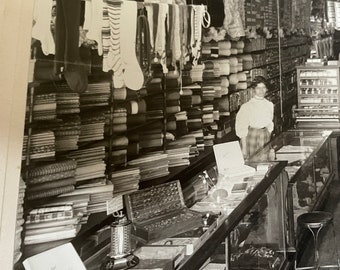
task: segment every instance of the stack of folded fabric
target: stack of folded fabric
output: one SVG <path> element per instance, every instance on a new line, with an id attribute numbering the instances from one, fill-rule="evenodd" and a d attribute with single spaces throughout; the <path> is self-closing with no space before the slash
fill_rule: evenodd
<path id="1" fill-rule="evenodd" d="M 111 174 L 111 181 L 114 186 L 114 195 L 121 195 L 130 193 L 135 191 L 138 190 L 139 186 L 140 176 L 140 169 L 138 168 L 128 168 L 120 170 L 114 171 Z"/>
<path id="2" fill-rule="evenodd" d="M 222 41 L 218 41 L 218 55 L 221 56 L 230 56 L 231 54 L 231 42 L 229 41 L 224 40 Z"/>
<path id="3" fill-rule="evenodd" d="M 267 69 L 258 68 L 254 68 L 256 69 L 252 69 L 250 72 L 251 78 L 251 80 L 255 80 L 253 79 L 257 76 L 262 76 L 266 78 L 267 78 Z"/>
<path id="4" fill-rule="evenodd" d="M 31 104 L 30 96 L 28 94 L 26 105 L 26 118 L 28 118 L 28 115 L 30 111 L 31 108 L 32 110 L 32 116 L 34 121 L 41 120 L 52 120 L 56 118 L 57 102 L 56 93 L 50 93 L 48 94 L 40 94 L 34 95 L 33 104 Z"/>
<path id="5" fill-rule="evenodd" d="M 37 131 L 30 136 L 30 144 L 29 151 L 30 159 L 34 159 L 45 158 L 54 157 L 55 155 L 55 136 L 53 131 L 47 130 L 49 131 Z M 25 160 L 27 158 L 26 155 L 28 144 L 28 135 L 24 135 L 23 145 L 22 156 L 22 160 Z"/>
<path id="6" fill-rule="evenodd" d="M 327 10 L 328 22 L 332 24 L 334 27 L 336 23 L 335 8 L 335 1 L 327 1 Z"/>
<path id="7" fill-rule="evenodd" d="M 97 112 L 92 112 L 81 114 L 81 128 L 80 132 L 79 143 L 87 142 L 92 141 L 96 141 L 104 139 L 105 114 L 105 112 L 103 111 L 99 111 Z"/>
<path id="8" fill-rule="evenodd" d="M 192 68 L 190 72 L 190 75 L 192 83 L 198 82 L 202 82 L 203 80 L 203 75 L 204 65 L 194 65 L 196 66 L 192 66 Z"/>
<path id="9" fill-rule="evenodd" d="M 105 157 L 105 146 L 96 146 L 98 147 L 93 147 L 74 151 L 66 155 L 69 158 L 71 158 L 77 161 L 77 165 L 75 175 L 76 185 L 76 189 L 84 188 L 95 186 L 101 186 L 106 184 L 106 180 L 105 173 L 106 166 L 104 161 Z"/>
<path id="10" fill-rule="evenodd" d="M 78 114 L 70 114 L 66 115 L 58 116 L 58 120 L 47 124 L 45 126 L 54 131 L 55 137 L 55 146 L 57 152 L 74 150 L 78 149 L 78 145 L 80 133 L 81 122 L 80 118 Z"/>
<path id="11" fill-rule="evenodd" d="M 141 177 L 140 181 L 145 181 L 157 178 L 168 175 L 169 173 L 169 163 L 167 154 L 158 153 L 158 152 L 154 153 L 150 153 L 139 157 L 128 162 L 128 165 L 134 168 L 139 168 Z"/>
<path id="12" fill-rule="evenodd" d="M 167 156 L 168 154 L 169 168 L 174 167 L 186 165 L 189 165 L 190 163 L 189 159 L 190 155 L 190 146 L 179 146 L 171 145 L 166 151 Z"/>
<path id="13" fill-rule="evenodd" d="M 66 92 L 57 92 L 57 114 L 60 115 L 65 114 L 80 113 L 80 100 L 79 95 L 78 93 Z"/>
<path id="14" fill-rule="evenodd" d="M 86 195 L 89 196 L 89 202 L 87 207 L 87 211 L 88 215 L 95 213 L 107 211 L 107 202 L 113 199 L 113 186 L 111 182 L 107 182 L 105 185 L 84 187 L 85 188 L 77 188 L 73 191 L 72 192 L 60 195 L 59 197 L 66 199 L 72 200 L 82 195 Z"/>
<path id="15" fill-rule="evenodd" d="M 214 103 L 214 108 L 219 111 L 220 116 L 228 116 L 230 115 L 230 111 L 229 96 L 226 95 L 219 99 L 216 99 Z"/>
<path id="16" fill-rule="evenodd" d="M 188 128 L 187 119 L 188 121 L 187 113 L 186 111 L 182 111 L 174 115 L 176 122 L 176 137 L 180 137 L 187 134 L 188 132 Z"/>
<path id="17" fill-rule="evenodd" d="M 233 73 L 235 74 L 231 74 L 229 77 L 229 90 L 231 93 L 236 91 L 237 89 L 237 85 L 239 82 L 239 78 L 237 74 L 238 73 Z"/>
<path id="18" fill-rule="evenodd" d="M 191 108 L 191 109 L 187 111 L 188 118 L 187 122 L 188 128 L 189 133 L 191 131 L 202 130 L 203 121 L 202 118 L 203 114 L 201 109 L 196 107 L 195 108 Z"/>
<path id="19" fill-rule="evenodd" d="M 55 196 L 73 191 L 75 187 L 76 181 L 75 177 L 77 164 L 76 160 L 67 160 L 64 161 L 49 163 L 45 165 L 37 166 L 32 169 L 28 171 L 25 181 L 27 186 L 26 195 L 26 200 L 35 200 L 42 199 Z"/>
<path id="20" fill-rule="evenodd" d="M 229 59 L 228 59 L 224 58 L 226 59 L 222 59 L 214 60 L 215 63 L 217 61 L 219 63 L 219 67 L 220 75 L 223 76 L 228 76 L 230 73 L 230 64 Z"/>
<path id="21" fill-rule="evenodd" d="M 236 89 L 239 90 L 243 90 L 247 89 L 248 85 L 247 80 L 247 73 L 249 72 L 239 72 L 238 74 L 237 72 L 238 82 L 236 86 Z"/>
<path id="22" fill-rule="evenodd" d="M 230 72 L 231 74 L 236 73 L 237 73 L 239 69 L 239 65 L 238 58 L 236 57 L 231 57 L 229 58 L 230 68 Z"/>
<path id="23" fill-rule="evenodd" d="M 243 58 L 241 56 L 237 56 L 238 64 L 238 72 L 244 71 L 243 70 Z"/>
<path id="24" fill-rule="evenodd" d="M 251 54 L 245 54 L 241 55 L 241 56 L 243 60 L 243 70 L 251 70 L 253 67 L 253 59 Z"/>
<path id="25" fill-rule="evenodd" d="M 80 108 L 87 108 L 95 106 L 107 106 L 109 103 L 110 92 L 111 88 L 110 86 L 110 82 L 108 81 L 109 82 L 92 83 L 88 84 L 86 91 L 80 94 Z"/>
<path id="26" fill-rule="evenodd" d="M 14 264 L 18 262 L 22 255 L 21 249 L 22 241 L 22 237 L 23 225 L 25 221 L 23 215 L 24 211 L 23 207 L 25 194 L 26 187 L 25 183 L 22 178 L 20 178 L 19 187 L 18 201 L 17 210 L 16 229 L 15 234 L 15 242 L 14 247 L 13 264 Z"/>
<path id="27" fill-rule="evenodd" d="M 49 249 L 66 242 L 70 241 L 77 234 L 80 229 L 80 224 L 81 216 L 75 215 L 72 203 L 67 204 L 58 204 L 42 206 L 30 210 L 26 218 L 24 243 L 25 245 L 25 249 L 30 253 L 40 252 L 44 249 Z"/>
<path id="28" fill-rule="evenodd" d="M 233 93 L 231 93 L 229 97 L 230 111 L 231 112 L 237 111 L 240 105 L 240 94 L 237 92 Z"/>
<path id="29" fill-rule="evenodd" d="M 181 110 L 185 110 L 191 108 L 193 105 L 193 91 L 191 89 L 187 88 L 183 89 L 182 90 L 182 94 L 180 96 L 180 104 Z"/>

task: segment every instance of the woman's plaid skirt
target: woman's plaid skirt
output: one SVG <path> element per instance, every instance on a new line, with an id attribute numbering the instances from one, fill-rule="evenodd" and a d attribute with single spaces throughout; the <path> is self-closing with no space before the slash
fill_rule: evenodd
<path id="1" fill-rule="evenodd" d="M 247 155 L 248 159 L 250 157 L 266 144 L 266 143 L 270 141 L 270 134 L 267 128 L 260 128 L 262 129 L 248 127 L 248 133 L 246 138 L 247 146 Z"/>

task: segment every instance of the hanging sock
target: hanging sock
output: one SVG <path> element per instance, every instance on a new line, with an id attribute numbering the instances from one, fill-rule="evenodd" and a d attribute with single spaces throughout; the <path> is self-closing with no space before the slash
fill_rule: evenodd
<path id="1" fill-rule="evenodd" d="M 88 30 L 87 35 L 86 33 L 87 38 L 96 41 L 96 42 L 98 46 L 98 55 L 102 55 L 103 54 L 102 33 L 102 29 L 101 29 L 103 22 L 103 0 L 98 0 L 96 1 L 85 1 L 85 13 L 84 30 Z"/>
<path id="2" fill-rule="evenodd" d="M 56 39 L 55 62 L 55 70 L 57 74 L 63 73 L 69 87 L 76 92 L 84 92 L 87 88 L 88 82 L 87 71 L 83 63 L 80 62 L 79 51 L 79 32 L 80 18 L 81 0 L 57 0 L 56 3 L 57 10 L 56 25 Z"/>
<path id="3" fill-rule="evenodd" d="M 102 33 L 102 37 L 103 55 L 103 60 L 102 69 L 104 72 L 108 72 L 110 69 L 109 64 L 108 55 L 110 48 L 110 27 L 108 11 L 108 7 L 107 2 L 103 2 L 103 17 L 102 30 L 101 28 Z"/>
<path id="4" fill-rule="evenodd" d="M 111 1 L 107 1 L 108 5 L 108 11 L 110 31 L 110 45 L 108 54 L 107 59 L 107 65 L 109 70 L 113 70 L 113 84 L 115 88 L 121 88 L 125 86 L 123 74 L 123 68 L 121 48 L 122 20 L 122 7 L 123 3 L 119 2 Z"/>
<path id="5" fill-rule="evenodd" d="M 155 42 L 155 51 L 157 55 L 157 56 L 160 60 L 160 64 L 162 65 L 163 71 L 166 74 L 168 71 L 166 63 L 166 31 L 165 22 L 169 12 L 169 8 L 168 4 L 159 3 L 159 8 L 158 17 L 157 28 L 157 32 Z"/>
<path id="6" fill-rule="evenodd" d="M 52 11 L 53 1 L 51 0 L 37 0 L 35 4 L 34 15 L 34 19 L 35 23 L 32 28 L 32 37 L 40 41 L 42 50 L 45 55 L 54 54 L 55 52 L 55 44 L 51 30 L 50 26 L 51 26 Z"/>
<path id="7" fill-rule="evenodd" d="M 123 76 L 125 84 L 127 87 L 133 90 L 138 90 L 142 88 L 144 81 L 144 76 L 141 68 L 137 59 L 136 50 L 136 44 L 137 22 L 137 2 L 133 1 L 125 1 L 122 3 L 121 18 L 121 31 L 120 35 L 121 41 L 120 46 L 123 65 Z"/>

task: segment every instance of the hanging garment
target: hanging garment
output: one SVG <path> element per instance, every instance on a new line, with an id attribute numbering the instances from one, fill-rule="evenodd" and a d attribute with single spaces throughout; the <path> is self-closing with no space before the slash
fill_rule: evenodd
<path id="1" fill-rule="evenodd" d="M 35 4 L 34 14 L 33 16 L 34 24 L 32 28 L 32 37 L 40 41 L 41 43 L 42 50 L 45 55 L 54 54 L 55 52 L 55 44 L 51 30 L 52 9 L 53 5 L 53 0 L 37 0 Z"/>
<path id="2" fill-rule="evenodd" d="M 56 25 L 56 33 L 55 37 L 56 39 L 55 62 L 55 72 L 58 74 L 63 73 L 68 85 L 73 91 L 82 92 L 87 89 L 88 81 L 86 68 L 82 62 L 81 64 L 79 53 L 79 34 L 80 16 L 81 0 L 57 0 L 56 3 L 57 10 Z"/>
<path id="3" fill-rule="evenodd" d="M 242 36 L 245 36 L 244 28 L 242 22 L 242 20 L 239 7 L 239 1 L 237 0 L 224 0 L 224 5 L 225 17 L 224 19 L 223 26 L 227 31 L 227 33 L 232 37 L 230 38 L 236 39 Z"/>
<path id="4" fill-rule="evenodd" d="M 88 31 L 86 35 L 87 38 L 96 41 L 98 48 L 98 55 L 102 55 L 103 53 L 102 36 L 103 14 L 103 0 L 98 0 L 96 1 L 85 1 L 85 18 L 83 28 Z"/>

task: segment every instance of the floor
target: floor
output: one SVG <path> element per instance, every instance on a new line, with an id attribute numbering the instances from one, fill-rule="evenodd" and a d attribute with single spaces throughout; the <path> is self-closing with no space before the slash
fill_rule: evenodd
<path id="1" fill-rule="evenodd" d="M 337 264 L 336 245 L 338 249 L 340 255 L 340 180 L 335 179 L 330 185 L 330 193 L 328 198 L 324 206 L 323 210 L 333 213 L 334 220 L 335 238 L 331 225 L 329 225 L 320 231 L 319 240 L 319 249 L 320 265 L 333 265 Z M 297 266 L 300 267 L 309 266 L 313 266 L 314 254 L 314 244 L 311 237 L 307 244 L 300 261 Z M 340 269 L 336 267 L 326 268 L 329 269 Z"/>

